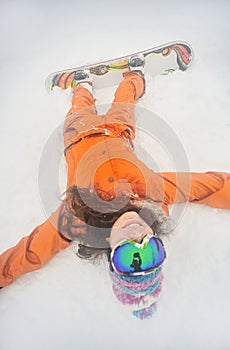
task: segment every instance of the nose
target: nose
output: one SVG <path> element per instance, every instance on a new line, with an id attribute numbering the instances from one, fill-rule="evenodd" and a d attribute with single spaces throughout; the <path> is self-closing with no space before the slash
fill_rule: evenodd
<path id="1" fill-rule="evenodd" d="M 136 237 L 132 240 L 134 241 L 140 244 L 140 242 L 141 244 L 143 240 L 147 234 L 147 232 L 145 232 L 143 233 L 137 237 Z"/>

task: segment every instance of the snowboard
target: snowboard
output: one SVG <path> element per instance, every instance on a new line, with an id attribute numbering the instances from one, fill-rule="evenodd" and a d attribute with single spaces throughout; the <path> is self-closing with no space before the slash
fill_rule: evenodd
<path id="1" fill-rule="evenodd" d="M 85 65 L 52 73 L 46 78 L 46 88 L 48 92 L 53 90 L 56 86 L 64 90 L 70 87 L 73 80 L 75 71 L 82 69 L 88 69 L 91 74 L 94 87 L 98 89 L 118 84 L 122 79 L 122 74 L 127 71 L 129 71 L 128 59 L 132 56 L 138 54 L 142 54 L 145 59 L 145 76 L 148 74 L 154 77 L 159 74 L 166 75 L 173 72 L 178 69 L 184 71 L 190 67 L 193 59 L 193 51 L 191 46 L 186 42 L 180 41 L 176 41 L 159 46 L 120 57 L 92 64 Z"/>

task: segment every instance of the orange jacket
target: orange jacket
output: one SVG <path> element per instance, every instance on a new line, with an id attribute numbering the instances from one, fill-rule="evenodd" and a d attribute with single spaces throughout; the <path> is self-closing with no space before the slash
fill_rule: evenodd
<path id="1" fill-rule="evenodd" d="M 75 89 L 72 102 L 72 106 L 66 118 L 64 129 L 64 139 L 66 150 L 66 159 L 68 166 L 68 187 L 76 184 L 80 187 L 92 188 L 105 200 L 111 200 L 116 196 L 123 194 L 135 195 L 135 198 L 143 199 L 147 196 L 160 205 L 168 212 L 168 204 L 190 202 L 209 205 L 217 208 L 230 209 L 230 174 L 219 172 L 195 173 L 155 173 L 139 160 L 133 151 L 132 142 L 135 136 L 134 104 L 142 94 L 144 90 L 143 80 L 140 76 L 132 73 L 127 73 L 123 82 L 119 85 L 111 108 L 105 116 L 97 116 L 93 96 L 84 88 L 80 86 Z M 59 208 L 49 219 L 35 229 L 29 236 L 25 237 L 14 247 L 9 249 L 0 256 L 0 286 L 4 287 L 13 282 L 15 278 L 23 274 L 40 268 L 60 250 L 65 248 L 70 244 L 61 237 L 56 230 Z"/>

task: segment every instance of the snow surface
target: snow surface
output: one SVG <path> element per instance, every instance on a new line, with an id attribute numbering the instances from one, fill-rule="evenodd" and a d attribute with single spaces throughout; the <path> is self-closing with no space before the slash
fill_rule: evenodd
<path id="1" fill-rule="evenodd" d="M 56 1 L 2 0 L 0 4 L 1 84 L 0 90 L 1 102 L 1 170 L 0 174 L 1 190 L 0 252 L 5 251 L 47 218 L 40 200 L 38 184 L 39 161 L 45 144 L 55 129 L 62 121 L 69 106 L 70 97 L 61 91 L 48 95 L 44 88 L 45 77 L 52 71 L 122 55 L 178 39 L 190 42 L 194 49 L 195 59 L 190 70 L 156 78 L 151 82 L 140 105 L 156 113 L 171 126 L 183 145 L 192 171 L 206 171 L 211 170 L 230 171 L 229 152 L 230 142 L 229 65 L 230 48 L 229 43 L 230 26 L 229 17 L 230 4 L 228 0 L 192 1 L 125 1 Z M 0 291 L 0 350 L 24 349 L 43 350 L 137 349 L 180 350 L 230 349 L 229 315 L 230 311 L 229 295 L 230 291 L 229 267 L 230 262 L 229 211 L 219 210 L 203 206 L 189 205 L 182 220 L 173 233 L 165 242 L 168 258 L 164 268 L 165 279 L 157 311 L 153 318 L 142 322 L 134 318 L 114 298 L 105 265 L 93 266 L 76 258 L 74 245 L 59 254 L 41 270 L 21 277 L 12 285 Z M 111 99 L 110 95 L 101 92 L 97 94 L 99 103 L 108 103 Z"/>

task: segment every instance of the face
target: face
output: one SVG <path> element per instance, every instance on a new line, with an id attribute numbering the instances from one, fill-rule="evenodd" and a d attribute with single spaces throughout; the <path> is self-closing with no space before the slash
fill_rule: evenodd
<path id="1" fill-rule="evenodd" d="M 137 242 L 140 243 L 147 234 L 152 232 L 152 230 L 150 226 L 143 220 L 141 218 L 136 212 L 132 211 L 131 212 L 127 212 L 121 215 L 115 222 L 112 227 L 110 236 L 109 241 L 111 249 L 112 248 L 118 243 L 123 240 L 129 239 Z"/>

